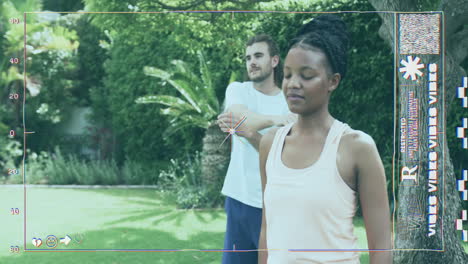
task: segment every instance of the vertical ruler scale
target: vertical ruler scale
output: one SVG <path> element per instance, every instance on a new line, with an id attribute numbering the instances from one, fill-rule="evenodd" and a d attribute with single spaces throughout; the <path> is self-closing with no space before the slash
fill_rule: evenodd
<path id="1" fill-rule="evenodd" d="M 444 101 L 442 44 L 441 40 L 442 24 L 442 15 L 438 13 L 421 13 L 417 14 L 397 14 L 398 27 L 397 38 L 397 81 L 397 136 L 395 140 L 396 147 L 395 178 L 395 184 L 398 188 L 396 210 L 396 238 L 395 249 L 434 250 L 444 250 L 443 234 L 444 180 L 444 142 L 443 133 L 445 133 L 444 120 Z"/>

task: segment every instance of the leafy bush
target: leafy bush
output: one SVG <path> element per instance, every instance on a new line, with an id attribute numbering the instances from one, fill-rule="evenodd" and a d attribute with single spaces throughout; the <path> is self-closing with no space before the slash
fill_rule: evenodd
<path id="1" fill-rule="evenodd" d="M 140 176 L 139 178 L 138 175 L 144 175 L 146 172 L 145 167 L 140 163 L 133 161 L 127 160 L 129 161 L 126 161 L 122 169 L 122 178 L 124 183 L 130 185 L 142 183 L 141 182 Z"/>
<path id="2" fill-rule="evenodd" d="M 28 153 L 24 171 L 25 175 L 25 179 L 27 184 L 48 184 L 47 166 L 51 163 L 49 163 L 49 158 L 47 152 L 42 152 L 38 154 L 34 152 L 30 152 L 28 149 Z M 1 182 L 8 184 L 23 184 L 23 167 L 22 162 L 9 162 L 10 166 L 6 166 L 9 168 L 16 168 L 18 172 L 17 174 L 10 175 Z M 16 163 L 18 165 L 12 165 Z"/>
<path id="3" fill-rule="evenodd" d="M 98 160 L 99 161 L 92 161 L 86 164 L 90 171 L 90 175 L 94 175 L 94 181 L 92 184 L 113 185 L 121 183 L 119 177 L 120 173 L 115 160 L 106 161 L 102 161 Z"/>
<path id="4" fill-rule="evenodd" d="M 73 167 L 77 166 L 69 163 L 61 153 L 60 149 L 56 148 L 55 152 L 47 162 L 46 172 L 47 178 L 49 184 L 76 184 L 78 180 L 74 177 L 74 173 L 70 173 Z"/>
<path id="5" fill-rule="evenodd" d="M 1 172 L 2 175 L 8 175 L 8 173 L 7 169 L 9 169 L 16 168 L 19 163 L 20 158 L 23 154 L 22 145 L 18 141 L 11 139 L 5 139 L 4 137 L 0 137 L 0 149 L 1 147 L 0 156 L 0 167 L 2 171 Z"/>
<path id="6" fill-rule="evenodd" d="M 162 161 L 158 161 L 151 163 L 145 163 L 137 161 L 126 160 L 123 166 L 120 168 L 115 160 L 87 160 L 79 158 L 79 156 L 71 154 L 63 154 L 62 149 L 56 148 L 54 154 L 49 154 L 43 151 L 38 154 L 29 150 L 25 164 L 26 184 L 49 184 L 66 185 L 70 184 L 91 185 L 113 185 L 118 184 L 143 185 L 154 185 L 158 183 L 160 171 L 164 171 L 169 167 L 167 163 Z M 7 176 L 8 172 L 7 169 L 17 168 L 19 174 L 13 174 L 8 177 L 4 176 L 0 179 L 0 183 L 17 184 L 23 183 L 22 170 L 19 159 L 22 155 L 21 144 L 16 141 L 11 141 L 4 146 L 4 150 L 0 154 L 0 162 L 5 170 L 2 174 Z M 191 186 L 196 180 L 187 178 L 187 186 Z M 192 177 L 196 174 L 193 172 Z"/>
<path id="7" fill-rule="evenodd" d="M 55 154 L 52 155 L 52 158 L 47 160 L 45 170 L 46 179 L 48 184 L 76 184 L 93 185 L 97 184 L 108 185 L 120 184 L 119 175 L 119 170 L 115 161 L 112 160 L 108 161 L 89 161 L 81 160 L 74 155 L 63 156 L 60 149 L 56 148 Z"/>
<path id="8" fill-rule="evenodd" d="M 182 209 L 201 208 L 206 207 L 207 204 L 209 200 L 209 197 L 207 197 L 207 193 L 205 189 L 205 188 L 198 186 L 191 186 L 187 187 L 183 187 L 177 191 L 177 196 L 176 203 L 178 207 Z"/>
<path id="9" fill-rule="evenodd" d="M 146 185 L 154 185 L 158 184 L 160 171 L 165 170 L 168 166 L 167 162 L 163 161 L 155 161 L 152 163 L 146 163 L 138 161 L 126 160 L 121 170 L 122 176 L 122 180 L 124 184 L 135 185 L 143 184 Z"/>
<path id="10" fill-rule="evenodd" d="M 159 183 L 163 190 L 175 193 L 177 206 L 184 209 L 193 208 L 200 208 L 209 206 L 211 200 L 207 191 L 202 185 L 201 176 L 201 155 L 197 151 L 193 157 L 187 156 L 186 160 L 171 159 L 171 165 L 168 169 L 161 172 L 159 176 Z"/>
<path id="11" fill-rule="evenodd" d="M 47 184 L 47 177 L 46 170 L 48 162 L 50 158 L 49 154 L 43 151 L 38 154 L 32 153 L 27 155 L 27 159 L 25 163 L 25 179 L 27 184 Z"/>

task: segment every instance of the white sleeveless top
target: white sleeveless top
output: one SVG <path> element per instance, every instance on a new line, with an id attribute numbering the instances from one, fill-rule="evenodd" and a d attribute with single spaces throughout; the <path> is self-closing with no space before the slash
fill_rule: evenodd
<path id="1" fill-rule="evenodd" d="M 318 160 L 312 165 L 303 169 L 294 169 L 286 167 L 282 162 L 281 155 L 285 139 L 293 124 L 289 124 L 281 128 L 276 132 L 266 163 L 267 182 L 264 195 L 265 210 L 267 230 L 268 264 L 331 263 L 339 263 L 354 264 L 359 263 L 359 252 L 350 250 L 357 250 L 357 238 L 354 234 L 353 218 L 357 208 L 356 193 L 344 181 L 339 174 L 336 162 L 339 142 L 343 133 L 349 126 L 335 119 L 330 129 L 323 149 Z M 307 252 L 294 252 L 294 250 L 316 250 Z"/>

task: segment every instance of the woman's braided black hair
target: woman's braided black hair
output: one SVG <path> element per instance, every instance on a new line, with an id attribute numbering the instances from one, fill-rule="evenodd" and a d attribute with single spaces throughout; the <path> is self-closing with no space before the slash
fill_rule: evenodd
<path id="1" fill-rule="evenodd" d="M 291 41 L 290 48 L 298 47 L 309 48 L 314 47 L 319 49 L 325 53 L 333 73 L 339 73 L 342 81 L 346 73 L 347 65 L 347 55 L 349 39 L 349 36 L 346 25 L 340 17 L 330 14 L 326 14 L 317 17 L 303 26 L 299 31 L 294 39 Z"/>

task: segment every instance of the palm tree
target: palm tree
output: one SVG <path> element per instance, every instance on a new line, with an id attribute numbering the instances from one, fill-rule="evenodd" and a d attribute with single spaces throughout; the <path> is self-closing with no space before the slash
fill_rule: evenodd
<path id="1" fill-rule="evenodd" d="M 220 130 L 215 121 L 217 116 L 221 109 L 215 94 L 211 75 L 208 67 L 202 52 L 197 53 L 200 66 L 200 75 L 195 74 L 186 63 L 180 60 L 175 60 L 171 62 L 175 67 L 175 70 L 171 72 L 152 67 L 144 67 L 145 74 L 160 79 L 164 82 L 168 83 L 178 91 L 182 96 L 182 98 L 168 95 L 149 95 L 141 97 L 136 100 L 137 103 L 157 103 L 167 106 L 167 108 L 161 109 L 162 113 L 171 117 L 169 126 L 164 134 L 168 138 L 181 129 L 188 127 L 199 127 L 207 130 L 203 139 L 202 160 L 202 171 L 201 180 L 210 201 L 210 205 L 215 206 L 222 200 L 220 194 L 221 187 L 226 172 L 229 159 L 229 146 L 226 144 L 220 145 L 226 135 Z"/>

